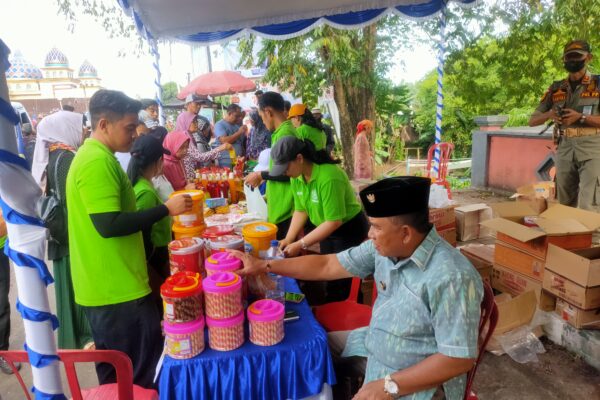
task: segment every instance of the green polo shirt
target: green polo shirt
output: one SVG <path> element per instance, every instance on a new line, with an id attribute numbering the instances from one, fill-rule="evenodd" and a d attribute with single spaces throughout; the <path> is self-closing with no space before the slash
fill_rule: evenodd
<path id="1" fill-rule="evenodd" d="M 7 236 L 2 236 L 4 237 L 0 237 L 0 249 L 3 249 L 5 245 Z"/>
<path id="2" fill-rule="evenodd" d="M 316 150 L 321 150 L 325 149 L 326 143 L 326 136 L 323 131 L 308 125 L 304 124 L 296 129 L 298 137 L 303 140 L 310 140 L 315 146 Z"/>
<path id="3" fill-rule="evenodd" d="M 289 182 L 285 182 L 267 181 L 266 193 L 267 197 L 268 221 L 272 223 L 277 224 L 291 218 L 293 211 L 293 199 Z M 297 133 L 290 120 L 283 122 L 272 134 L 271 139 L 271 149 L 282 137 L 289 136 L 297 136 Z M 269 168 L 272 168 L 272 158 L 269 161 Z"/>
<path id="4" fill-rule="evenodd" d="M 156 190 L 153 186 L 151 182 L 140 176 L 133 189 L 136 197 L 136 204 L 137 210 L 145 210 L 153 208 L 163 204 Z M 171 218 L 167 216 L 157 222 L 152 226 L 151 235 L 152 244 L 156 247 L 166 247 L 172 239 L 171 228 Z"/>
<path id="5" fill-rule="evenodd" d="M 361 206 L 357 200 L 346 173 L 339 166 L 332 164 L 313 164 L 310 182 L 306 182 L 304 176 L 291 179 L 291 183 L 294 200 L 294 207 L 296 211 L 303 211 L 307 213 L 312 224 L 318 226 L 327 221 L 341 221 L 345 223 L 355 217 L 361 210 Z"/>
<path id="6" fill-rule="evenodd" d="M 128 178 L 112 152 L 100 142 L 94 139 L 87 139 L 75 156 L 68 174 L 66 188 L 69 242 L 72 278 L 76 303 L 85 306 L 100 306 L 121 303 L 144 297 L 152 291 L 149 286 L 142 233 L 138 232 L 127 236 L 103 238 L 93 225 L 90 214 L 113 212 L 136 212 L 135 194 Z"/>

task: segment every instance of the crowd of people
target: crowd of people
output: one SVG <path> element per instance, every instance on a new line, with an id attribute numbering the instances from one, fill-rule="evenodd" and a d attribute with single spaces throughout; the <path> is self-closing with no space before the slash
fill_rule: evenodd
<path id="1" fill-rule="evenodd" d="M 321 111 L 302 104 L 288 104 L 280 93 L 256 91 L 257 108 L 248 111 L 249 128 L 244 122 L 247 113 L 234 103 L 224 110 L 222 119 L 214 124 L 200 114 L 201 100 L 190 94 L 171 132 L 159 124 L 157 102 L 150 100 L 136 101 L 117 91 L 100 90 L 91 97 L 89 107 L 91 133 L 87 131 L 83 115 L 64 109 L 45 117 L 38 125 L 32 170 L 35 180 L 45 192 L 55 194 L 66 211 L 65 232 L 51 232 L 47 256 L 53 263 L 59 323 L 58 338 L 59 348 L 115 349 L 125 352 L 132 359 L 135 384 L 153 388 L 154 372 L 163 348 L 159 286 L 169 274 L 168 244 L 172 239 L 171 218 L 192 209 L 190 196 L 169 196 L 174 191 L 196 188 L 196 170 L 209 165 L 231 168 L 247 160 L 262 160 L 267 166 L 247 173 L 244 184 L 256 189 L 266 183 L 268 221 L 278 226 L 277 237 L 286 259 L 266 264 L 241 253 L 234 253 L 244 261 L 243 275 L 272 271 L 304 280 L 302 287 L 312 305 L 348 298 L 352 276 L 374 275 L 379 294 L 375 308 L 388 301 L 401 311 L 389 308 L 385 315 L 375 313 L 369 331 L 329 336 L 340 381 L 356 372 L 366 374 L 364 398 L 373 390 L 393 395 L 417 392 L 430 394 L 447 381 L 446 393 L 457 393 L 476 354 L 477 328 L 482 288 L 479 276 L 459 254 L 443 242 L 427 220 L 429 180 L 418 178 L 387 179 L 366 188 L 358 201 L 349 178 L 334 155 L 335 142 L 331 128 L 323 123 Z M 356 178 L 373 179 L 373 167 L 369 139 L 374 123 L 366 120 L 359 122 L 354 146 Z M 95 367 L 100 384 L 115 382 L 115 371 L 102 362 Z M 318 243 L 321 255 L 302 262 L 299 256 Z M 416 349 L 407 337 L 417 333 L 424 338 Z M 4 304 L 0 298 L 0 324 L 5 318 Z M 0 292 L 9 277 L 0 275 Z M 396 393 L 387 383 L 396 382 Z M 0 330 L 0 348 L 4 344 Z"/>

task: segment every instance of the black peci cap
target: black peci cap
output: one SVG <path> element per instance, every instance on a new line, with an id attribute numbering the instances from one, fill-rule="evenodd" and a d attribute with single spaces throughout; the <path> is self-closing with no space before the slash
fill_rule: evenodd
<path id="1" fill-rule="evenodd" d="M 409 214 L 417 212 L 427 212 L 431 182 L 428 178 L 409 176 L 403 176 L 384 179 L 369 186 L 360 192 L 360 197 L 366 213 L 369 217 L 380 218 Z"/>

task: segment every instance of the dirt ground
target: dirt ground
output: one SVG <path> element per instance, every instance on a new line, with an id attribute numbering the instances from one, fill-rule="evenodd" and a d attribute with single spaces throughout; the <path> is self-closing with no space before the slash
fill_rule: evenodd
<path id="1" fill-rule="evenodd" d="M 546 352 L 539 355 L 539 363 L 519 364 L 506 355 L 498 356 L 486 353 L 475 378 L 474 388 L 480 400 L 559 400 L 580 399 L 591 400 L 600 399 L 600 371 L 590 366 L 586 362 L 546 340 L 542 339 Z M 508 195 L 470 189 L 453 192 L 453 197 L 459 204 L 486 203 L 493 203 L 507 200 Z M 25 398 L 15 378 L 0 373 L 0 400 L 19 400 Z M 11 317 L 12 331 L 10 342 L 10 349 L 22 349 L 24 338 L 23 321 L 14 310 Z M 97 384 L 93 366 L 88 364 L 78 368 L 80 380 L 83 387 L 89 387 Z M 11 304 L 15 305 L 16 295 L 16 287 L 13 274 L 13 281 L 11 287 Z M 31 386 L 30 373 L 27 365 L 23 370 L 27 385 Z M 55 305 L 53 288 L 49 292 L 50 304 Z M 67 382 L 63 380 L 65 390 Z"/>

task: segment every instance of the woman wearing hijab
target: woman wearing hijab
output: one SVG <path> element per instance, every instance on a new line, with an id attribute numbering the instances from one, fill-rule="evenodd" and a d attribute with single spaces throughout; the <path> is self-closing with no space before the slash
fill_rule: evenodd
<path id="1" fill-rule="evenodd" d="M 247 155 L 250 159 L 257 160 L 262 151 L 271 147 L 271 133 L 264 124 L 257 110 L 250 113 L 250 119 L 252 124 L 252 128 L 250 131 L 249 145 L 248 146 Z"/>
<path id="2" fill-rule="evenodd" d="M 37 136 L 32 173 L 36 181 L 41 187 L 58 194 L 62 206 L 66 208 L 66 181 L 68 172 L 76 151 L 82 143 L 85 131 L 83 125 L 83 115 L 68 111 L 59 111 L 44 118 L 39 124 L 37 130 Z M 58 332 L 58 348 L 79 349 L 93 345 L 91 330 L 82 308 L 75 303 L 71 275 L 68 238 L 59 243 L 50 239 L 48 246 L 48 259 L 52 260 L 55 283 L 57 314 L 60 325 Z M 64 232 L 68 231 L 65 225 Z"/>
<path id="3" fill-rule="evenodd" d="M 197 164 L 205 163 L 217 159 L 222 151 L 231 149 L 231 145 L 226 143 L 210 151 L 203 153 L 198 150 L 196 141 L 193 135 L 198 131 L 199 127 L 198 115 L 185 111 L 178 116 L 175 131 L 180 131 L 185 133 L 189 140 L 189 150 L 183 160 L 183 164 L 186 177 L 187 180 L 194 180 L 196 173 Z"/>
<path id="4" fill-rule="evenodd" d="M 183 190 L 187 188 L 193 188 L 186 177 L 183 161 L 187 155 L 191 147 L 190 144 L 190 139 L 186 132 L 180 131 L 173 131 L 167 135 L 163 144 L 163 147 L 168 150 L 170 154 L 165 154 L 164 156 L 163 173 L 175 190 Z"/>
<path id="5" fill-rule="evenodd" d="M 373 180 L 373 157 L 367 136 L 371 134 L 373 130 L 373 123 L 369 120 L 364 120 L 358 123 L 356 137 L 353 149 L 354 157 L 354 179 L 366 179 Z"/>

